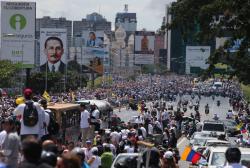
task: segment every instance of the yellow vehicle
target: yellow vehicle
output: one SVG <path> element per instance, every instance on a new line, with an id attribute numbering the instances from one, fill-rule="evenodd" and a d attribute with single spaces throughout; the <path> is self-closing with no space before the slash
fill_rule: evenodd
<path id="1" fill-rule="evenodd" d="M 57 103 L 53 104 L 49 104 L 48 107 L 53 113 L 56 118 L 57 121 L 60 126 L 60 129 L 59 134 L 66 143 L 66 141 L 68 142 L 72 141 L 76 142 L 77 141 L 80 134 L 80 128 L 79 130 L 80 120 L 80 106 L 79 104 L 63 103 Z"/>

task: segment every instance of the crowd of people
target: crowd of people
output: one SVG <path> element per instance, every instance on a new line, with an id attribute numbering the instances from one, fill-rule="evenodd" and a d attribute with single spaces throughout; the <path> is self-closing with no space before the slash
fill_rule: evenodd
<path id="1" fill-rule="evenodd" d="M 67 93 L 51 94 L 51 100 L 55 102 L 60 101 L 70 102 L 81 99 L 104 99 L 108 101 L 119 108 L 122 106 L 129 108 L 140 105 L 139 109 L 140 113 L 133 121 L 126 123 L 121 121 L 115 125 L 111 125 L 110 129 L 103 129 L 97 124 L 100 119 L 98 109 L 94 108 L 89 111 L 84 103 L 80 105 L 81 116 L 81 120 L 79 124 L 81 131 L 78 142 L 64 142 L 64 140 L 50 134 L 48 130 L 51 112 L 47 108 L 47 101 L 40 95 L 35 95 L 31 89 L 25 89 L 23 96 L 25 100 L 24 103 L 17 105 L 15 97 L 2 97 L 0 103 L 2 133 L 0 131 L 0 152 L 3 166 L 16 167 L 31 167 L 88 168 L 110 168 L 116 156 L 120 153 L 142 153 L 141 161 L 135 160 L 127 160 L 116 165 L 119 168 L 132 168 L 137 166 L 139 161 L 140 168 L 145 166 L 166 168 L 171 167 L 178 167 L 178 162 L 180 158 L 177 146 L 177 141 L 182 132 L 184 111 L 180 108 L 174 109 L 173 102 L 177 101 L 183 109 L 186 101 L 183 97 L 188 94 L 197 98 L 198 105 L 201 96 L 205 96 L 218 95 L 230 97 L 230 104 L 232 105 L 233 111 L 237 113 L 235 120 L 244 125 L 241 127 L 247 127 L 248 122 L 246 116 L 249 112 L 248 104 L 242 100 L 242 93 L 237 82 L 225 80 L 223 88 L 214 91 L 208 82 L 196 83 L 191 77 L 183 76 L 159 76 L 143 75 L 138 77 L 135 81 L 118 78 L 113 81 L 112 86 L 94 89 L 83 89 Z M 156 148 L 152 148 L 152 144 L 154 144 Z M 147 158 L 149 152 L 151 157 Z M 198 93 L 194 88 L 199 89 Z M 231 113 L 227 115 L 231 118 Z M 148 106 L 146 102 L 150 102 Z"/>

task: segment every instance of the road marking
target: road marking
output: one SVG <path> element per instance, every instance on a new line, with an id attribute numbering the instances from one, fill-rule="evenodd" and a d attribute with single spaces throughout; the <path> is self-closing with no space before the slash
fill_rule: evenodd
<path id="1" fill-rule="evenodd" d="M 177 144 L 177 147 L 181 145 L 186 139 L 184 136 Z"/>

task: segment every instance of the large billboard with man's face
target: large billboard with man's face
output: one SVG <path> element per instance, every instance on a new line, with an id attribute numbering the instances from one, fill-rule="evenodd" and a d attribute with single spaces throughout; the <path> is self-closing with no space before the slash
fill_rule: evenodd
<path id="1" fill-rule="evenodd" d="M 136 31 L 135 34 L 135 54 L 154 54 L 155 40 L 155 34 L 154 32 L 140 31 Z"/>
<path id="2" fill-rule="evenodd" d="M 134 50 L 135 64 L 140 64 L 138 65 L 147 64 L 154 64 L 154 57 L 155 39 L 155 34 L 154 32 L 142 31 L 136 31 L 135 34 L 135 48 Z"/>
<path id="3" fill-rule="evenodd" d="M 0 59 L 5 59 L 10 60 L 14 62 L 19 62 L 23 63 L 23 68 L 32 68 L 34 64 L 35 52 L 34 48 L 35 40 L 35 29 L 36 7 L 36 2 L 8 2 L 2 1 L 1 4 L 1 48 L 2 50 Z"/>
<path id="4" fill-rule="evenodd" d="M 67 31 L 66 29 L 48 28 L 43 28 L 41 29 L 40 30 L 40 71 L 45 72 L 45 71 L 50 72 L 59 72 L 64 73 L 66 69 L 67 46 Z"/>

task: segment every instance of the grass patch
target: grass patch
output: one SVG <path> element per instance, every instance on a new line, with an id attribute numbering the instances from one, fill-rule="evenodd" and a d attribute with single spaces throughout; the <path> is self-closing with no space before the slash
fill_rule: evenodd
<path id="1" fill-rule="evenodd" d="M 241 87 L 243 91 L 244 95 L 248 102 L 249 100 L 250 102 L 250 85 L 247 85 L 241 84 Z"/>

